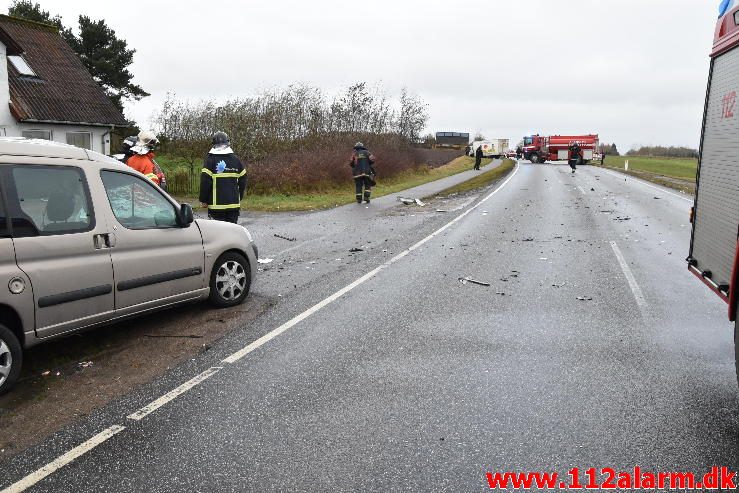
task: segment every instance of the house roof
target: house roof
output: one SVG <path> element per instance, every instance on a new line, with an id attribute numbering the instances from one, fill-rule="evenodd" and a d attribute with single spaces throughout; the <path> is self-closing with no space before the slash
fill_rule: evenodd
<path id="1" fill-rule="evenodd" d="M 67 123 L 126 126 L 128 121 L 106 95 L 103 89 L 92 77 L 77 55 L 60 35 L 56 27 L 0 14 L 0 39 L 6 46 L 8 55 L 22 55 L 38 77 L 22 76 L 11 62 L 7 64 L 9 81 L 11 113 L 18 121 Z"/>

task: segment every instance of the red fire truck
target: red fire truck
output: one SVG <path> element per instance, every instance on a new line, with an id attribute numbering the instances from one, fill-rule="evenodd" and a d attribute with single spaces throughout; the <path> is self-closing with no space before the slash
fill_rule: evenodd
<path id="1" fill-rule="evenodd" d="M 687 258 L 689 270 L 728 304 L 728 319 L 734 322 L 734 335 L 737 377 L 739 379 L 739 329 L 737 322 L 737 300 L 739 288 L 739 142 L 736 137 L 739 133 L 739 111 L 735 108 L 739 83 L 739 3 L 723 1 L 721 5 L 720 17 L 716 26 L 702 128 L 696 195 L 691 213 L 692 234 L 689 254 Z"/>
<path id="2" fill-rule="evenodd" d="M 599 138 L 597 134 L 566 136 L 557 135 L 551 136 L 542 136 L 538 135 L 526 136 L 523 140 L 524 145 L 523 148 L 524 158 L 534 163 L 542 163 L 547 161 L 570 160 L 570 154 L 569 148 L 574 142 L 578 143 L 583 152 L 583 160 L 587 162 L 593 159 L 593 156 L 597 151 L 599 143 Z"/>

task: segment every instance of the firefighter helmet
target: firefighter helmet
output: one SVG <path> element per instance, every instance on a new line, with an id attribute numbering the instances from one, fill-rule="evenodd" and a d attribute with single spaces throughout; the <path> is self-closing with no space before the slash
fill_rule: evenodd
<path id="1" fill-rule="evenodd" d="M 230 144 L 230 140 L 227 134 L 222 131 L 218 131 L 213 135 L 212 140 L 212 144 L 215 146 L 226 146 Z"/>
<path id="2" fill-rule="evenodd" d="M 138 140 L 138 136 L 128 136 L 123 140 L 122 145 L 124 149 L 129 149 L 137 144 Z"/>
<path id="3" fill-rule="evenodd" d="M 363 143 L 359 142 L 357 142 L 354 146 L 355 149 L 359 148 L 363 148 L 365 147 Z"/>
<path id="4" fill-rule="evenodd" d="M 159 142 L 154 132 L 150 131 L 142 131 L 138 134 L 138 138 L 137 145 L 140 146 L 145 146 L 149 148 L 149 149 L 153 149 Z"/>

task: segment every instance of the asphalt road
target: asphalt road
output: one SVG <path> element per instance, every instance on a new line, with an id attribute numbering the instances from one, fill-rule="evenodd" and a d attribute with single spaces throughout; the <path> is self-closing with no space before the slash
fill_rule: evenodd
<path id="1" fill-rule="evenodd" d="M 477 206 L 464 197 L 424 208 L 396 206 L 392 199 L 313 214 L 249 218 L 249 225 L 262 240 L 259 255 L 276 259 L 266 266 L 254 290 L 277 301 L 274 308 L 203 355 L 0 466 L 0 488 L 25 479 L 32 491 L 479 491 L 487 489 L 485 471 L 561 471 L 582 467 L 704 472 L 714 464 L 739 469 L 739 392 L 734 372 L 732 334 L 724 304 L 686 270 L 689 201 L 675 193 L 594 167 L 582 167 L 574 177 L 565 166 L 521 164 L 510 180 Z M 198 374 L 202 377 L 168 403 L 155 400 Z M 461 276 L 490 283 L 489 287 L 458 281 Z M 295 243 L 273 237 L 274 233 L 296 238 Z M 149 402 L 164 404 L 150 413 Z"/>

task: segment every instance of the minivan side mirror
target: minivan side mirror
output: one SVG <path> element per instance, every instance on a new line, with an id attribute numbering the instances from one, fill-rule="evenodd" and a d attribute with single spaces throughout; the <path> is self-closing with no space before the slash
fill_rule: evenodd
<path id="1" fill-rule="evenodd" d="M 189 204 L 183 203 L 180 208 L 178 216 L 178 222 L 181 227 L 188 227 L 194 221 L 194 217 L 192 208 Z"/>

